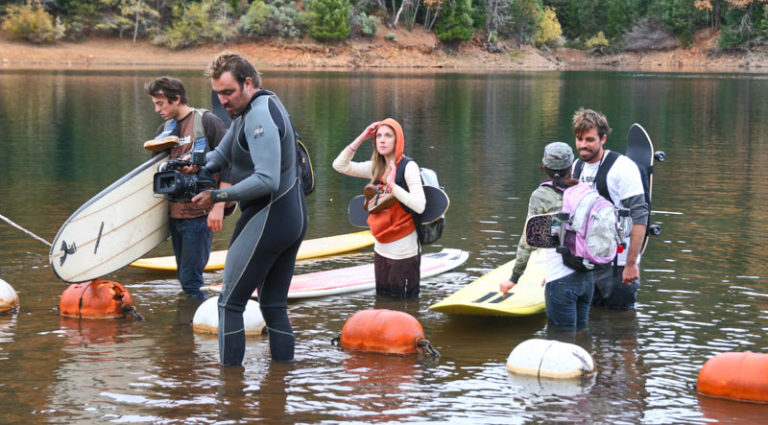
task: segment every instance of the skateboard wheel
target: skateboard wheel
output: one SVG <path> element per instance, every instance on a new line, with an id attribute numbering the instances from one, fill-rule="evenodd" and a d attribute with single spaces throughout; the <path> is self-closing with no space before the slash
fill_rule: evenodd
<path id="1" fill-rule="evenodd" d="M 653 224 L 648 227 L 649 233 L 651 235 L 656 236 L 660 234 L 661 233 L 661 229 L 660 225 L 656 224 Z"/>
<path id="2" fill-rule="evenodd" d="M 666 156 L 664 151 L 656 151 L 654 154 L 654 159 L 659 162 L 664 162 Z"/>

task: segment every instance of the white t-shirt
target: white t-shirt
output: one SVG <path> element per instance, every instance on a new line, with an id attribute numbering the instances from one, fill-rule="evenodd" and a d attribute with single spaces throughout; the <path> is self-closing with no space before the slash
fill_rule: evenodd
<path id="1" fill-rule="evenodd" d="M 635 162 L 625 155 L 619 155 L 613 165 L 608 172 L 606 177 L 608 190 L 611 199 L 616 207 L 622 207 L 621 201 L 628 198 L 639 195 L 644 195 L 642 180 L 639 170 Z M 578 181 L 590 184 L 596 189 L 595 178 L 600 165 L 607 155 L 609 151 L 605 150 L 602 160 L 592 163 L 586 163 L 585 162 Z M 625 265 L 628 249 L 625 249 L 618 257 L 618 265 Z M 629 237 L 624 240 L 626 247 L 629 247 Z M 640 255 L 638 255 L 637 263 L 640 264 Z"/>
<path id="2" fill-rule="evenodd" d="M 545 281 L 547 283 L 574 273 L 574 270 L 567 266 L 564 262 L 561 254 L 557 252 L 555 248 L 544 248 L 545 256 L 545 264 L 546 262 Z"/>

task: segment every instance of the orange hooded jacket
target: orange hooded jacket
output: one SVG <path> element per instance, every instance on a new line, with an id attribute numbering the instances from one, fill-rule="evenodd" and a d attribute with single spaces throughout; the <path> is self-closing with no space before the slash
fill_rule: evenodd
<path id="1" fill-rule="evenodd" d="M 369 215 L 367 221 L 370 229 L 375 239 L 381 243 L 389 243 L 400 239 L 415 231 L 415 225 L 411 214 L 404 210 L 401 204 L 397 202 L 390 207 L 385 209 L 378 213 Z M 403 158 L 404 144 L 404 137 L 402 129 L 399 123 L 395 120 L 391 118 L 387 118 L 381 122 L 380 125 L 386 125 L 392 128 L 396 136 L 395 153 L 395 162 L 397 166 Z"/>

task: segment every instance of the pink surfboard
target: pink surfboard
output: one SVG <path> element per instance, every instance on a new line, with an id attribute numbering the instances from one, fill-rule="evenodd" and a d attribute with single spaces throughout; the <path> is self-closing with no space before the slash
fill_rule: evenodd
<path id="1" fill-rule="evenodd" d="M 294 276 L 288 294 L 288 299 L 298 299 L 327 296 L 367 290 L 375 288 L 374 264 L 366 264 L 352 267 L 303 274 Z M 451 270 L 461 265 L 468 259 L 469 253 L 458 249 L 452 249 L 446 248 L 439 252 L 422 255 L 420 270 L 422 279 L 434 276 Z M 206 286 L 202 288 L 210 292 L 219 293 L 223 290 L 223 284 Z M 252 298 L 257 298 L 255 291 Z"/>

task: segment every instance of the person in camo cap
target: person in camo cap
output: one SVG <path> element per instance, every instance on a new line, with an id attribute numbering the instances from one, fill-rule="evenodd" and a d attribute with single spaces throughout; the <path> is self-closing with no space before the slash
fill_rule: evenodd
<path id="1" fill-rule="evenodd" d="M 545 250 L 546 276 L 542 283 L 545 287 L 545 301 L 548 324 L 558 331 L 577 332 L 588 327 L 588 317 L 594 289 L 594 278 L 592 272 L 582 272 L 571 269 L 564 263 L 561 255 L 553 248 L 549 248 Z M 554 142 L 545 145 L 541 168 L 549 178 L 537 187 L 530 196 L 527 217 L 544 214 L 557 213 L 562 209 L 563 191 L 579 182 L 571 178 L 571 166 L 574 160 L 574 155 L 570 146 L 562 142 Z M 512 276 L 507 280 L 500 283 L 500 291 L 505 295 L 515 286 L 525 270 L 533 248 L 526 244 L 524 230 L 518 243 L 516 261 Z"/>

